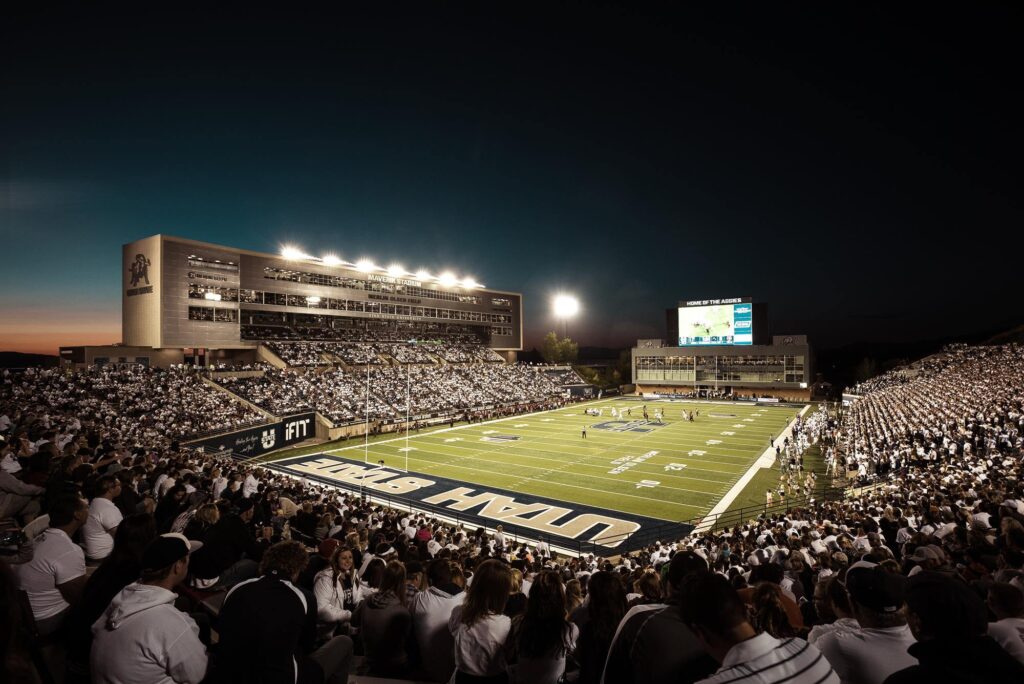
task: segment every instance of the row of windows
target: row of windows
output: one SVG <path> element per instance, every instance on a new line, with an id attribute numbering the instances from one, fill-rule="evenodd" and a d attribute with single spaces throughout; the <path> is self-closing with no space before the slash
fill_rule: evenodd
<path id="1" fill-rule="evenodd" d="M 358 312 L 451 320 L 457 320 L 511 325 L 513 316 L 507 314 L 492 314 L 475 311 L 465 311 L 369 301 L 314 297 L 217 286 L 200 283 L 189 283 L 188 298 L 212 301 L 236 302 L 317 309 Z"/>
<path id="2" fill-rule="evenodd" d="M 217 260 L 207 260 L 194 256 L 189 256 L 187 260 L 188 266 L 193 267 L 204 268 L 234 273 L 238 273 L 240 267 L 234 263 Z"/>
<path id="3" fill-rule="evenodd" d="M 692 368 L 687 370 L 671 368 L 648 368 L 638 369 L 636 375 L 636 382 L 643 382 L 721 383 L 728 382 L 759 383 L 797 383 L 806 381 L 802 372 L 755 371 L 739 373 L 733 372 L 699 370 L 695 372 Z"/>
<path id="4" fill-rule="evenodd" d="M 762 368 L 766 367 L 783 368 L 790 370 L 798 369 L 802 371 L 804 363 L 804 356 L 775 355 L 738 357 L 730 356 L 636 356 L 637 369 L 648 368 L 688 368 L 692 369 L 695 365 L 701 368 L 712 368 L 716 366 L 720 368 Z"/>
<path id="5" fill-rule="evenodd" d="M 238 313 L 236 309 L 206 307 L 188 306 L 189 320 L 234 323 L 238 321 Z"/>
<path id="6" fill-rule="evenodd" d="M 511 337 L 513 333 L 512 328 L 508 327 L 492 326 L 490 329 L 490 334 L 493 336 L 502 336 Z"/>
<path id="7" fill-rule="evenodd" d="M 397 294 L 407 296 L 475 304 L 479 305 L 482 300 L 479 296 L 440 290 L 433 290 L 411 285 L 359 279 L 350 277 L 266 267 L 264 271 L 264 278 L 307 284 Z"/>

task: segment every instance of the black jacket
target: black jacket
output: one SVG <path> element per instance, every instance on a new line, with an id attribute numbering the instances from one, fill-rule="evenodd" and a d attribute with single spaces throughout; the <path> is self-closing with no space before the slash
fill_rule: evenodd
<path id="1" fill-rule="evenodd" d="M 255 561 L 260 561 L 265 546 L 257 542 L 251 528 L 237 514 L 227 514 L 208 530 L 201 540 L 204 546 L 193 554 L 190 563 L 191 573 L 196 577 L 204 579 L 215 579 L 244 556 Z"/>
<path id="2" fill-rule="evenodd" d="M 662 607 L 653 606 L 635 613 L 622 623 L 617 636 L 612 643 L 604 673 L 604 683 L 609 684 L 651 684 L 662 683 L 683 684 L 707 677 L 718 669 L 718 663 L 704 649 L 694 634 L 683 621 L 678 606 L 670 604 Z"/>
<path id="3" fill-rule="evenodd" d="M 885 680 L 885 684 L 947 684 L 992 684 L 998 682 L 1024 682 L 1024 667 L 988 636 L 981 636 L 968 640 L 947 640 L 939 639 L 915 643 L 908 648 L 908 653 L 918 659 L 918 665 L 909 667 L 894 673 Z"/>
<path id="4" fill-rule="evenodd" d="M 320 666 L 308 657 L 315 645 L 317 605 L 314 595 L 271 575 L 237 584 L 228 594 L 218 617 L 219 643 L 214 665 L 214 681 L 220 684 L 320 684 L 325 676 Z"/>

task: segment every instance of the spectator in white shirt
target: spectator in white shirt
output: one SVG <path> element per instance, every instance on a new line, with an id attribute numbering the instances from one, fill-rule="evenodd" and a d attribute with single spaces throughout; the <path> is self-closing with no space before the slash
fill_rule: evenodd
<path id="1" fill-rule="evenodd" d="M 60 627 L 70 608 L 80 599 L 87 577 L 83 550 L 70 539 L 88 519 L 88 503 L 77 494 L 69 494 L 59 498 L 50 506 L 50 526 L 35 542 L 32 559 L 26 563 L 13 566 L 18 585 L 27 594 L 38 632 L 42 635 L 52 634 Z"/>
<path id="2" fill-rule="evenodd" d="M 847 572 L 846 581 L 854 614 L 859 626 L 851 629 L 839 629 L 821 637 L 816 643 L 844 684 L 882 684 L 890 674 L 916 664 L 916 659 L 906 651 L 916 642 L 907 624 L 904 609 L 906 578 L 871 562 L 861 561 L 853 564 Z"/>
<path id="3" fill-rule="evenodd" d="M 114 536 L 123 516 L 112 500 L 121 494 L 121 482 L 115 477 L 108 475 L 99 478 L 96 484 L 96 495 L 90 503 L 88 519 L 83 527 L 82 536 L 87 559 L 91 561 L 101 561 L 109 555 L 113 548 Z"/>
<path id="4" fill-rule="evenodd" d="M 1013 657 L 1019 662 L 1024 663 L 1024 592 L 1012 584 L 1004 583 L 994 583 L 989 586 L 987 603 L 989 608 L 998 620 L 988 623 L 988 634 L 996 641 Z"/>
<path id="5" fill-rule="evenodd" d="M 746 606 L 726 579 L 720 575 L 709 573 L 695 576 L 685 583 L 682 591 L 681 606 L 682 617 L 708 651 L 722 666 L 715 674 L 701 681 L 701 684 L 738 683 L 813 682 L 824 684 L 839 684 L 840 680 L 820 652 L 812 645 L 799 638 L 777 639 L 766 633 L 757 633 L 747 619 Z"/>
<path id="6" fill-rule="evenodd" d="M 447 626 L 455 607 L 462 604 L 465 594 L 459 586 L 453 583 L 450 562 L 446 559 L 436 559 L 428 566 L 427 575 L 430 586 L 427 590 L 417 593 L 412 599 L 409 606 L 412 617 L 412 631 L 422 662 L 422 668 L 432 681 L 446 683 L 455 669 L 453 637 Z"/>
<path id="7" fill-rule="evenodd" d="M 503 614 L 513 583 L 512 573 L 510 567 L 497 560 L 491 559 L 484 562 L 476 569 L 463 604 L 455 607 L 449 620 L 449 629 L 453 635 L 455 647 L 454 651 L 456 670 L 453 684 L 462 684 L 473 681 L 497 681 L 505 675 L 506 665 L 503 648 L 510 630 L 511 620 Z"/>
<path id="8" fill-rule="evenodd" d="M 46 492 L 44 488 L 24 482 L 5 468 L 0 470 L 0 518 L 19 517 L 29 520 L 36 517 L 40 511 L 39 497 Z"/>
<path id="9" fill-rule="evenodd" d="M 243 498 L 249 498 L 258 491 L 259 482 L 252 471 L 249 471 L 246 475 L 244 481 L 242 491 Z"/>

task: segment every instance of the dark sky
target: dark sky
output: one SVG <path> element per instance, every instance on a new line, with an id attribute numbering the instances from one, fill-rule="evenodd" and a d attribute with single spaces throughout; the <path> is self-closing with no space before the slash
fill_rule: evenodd
<path id="1" fill-rule="evenodd" d="M 292 241 L 307 250 L 471 275 L 488 286 L 524 292 L 528 346 L 554 326 L 547 311 L 549 296 L 562 288 L 581 297 L 584 310 L 569 332 L 584 344 L 619 345 L 664 333 L 664 309 L 682 298 L 749 296 L 769 303 L 774 333 L 809 333 L 820 347 L 862 340 L 900 340 L 971 332 L 1021 322 L 1021 54 L 1022 16 L 1011 4 L 969 3 L 940 14 L 943 5 L 751 3 L 713 13 L 665 4 L 371 3 L 345 8 L 280 3 L 273 11 L 243 7 L 179 11 L 127 8 L 32 9 L 0 17 L 0 238 L 0 348 L 51 351 L 60 344 L 119 340 L 120 244 L 159 232 L 264 251 Z"/>

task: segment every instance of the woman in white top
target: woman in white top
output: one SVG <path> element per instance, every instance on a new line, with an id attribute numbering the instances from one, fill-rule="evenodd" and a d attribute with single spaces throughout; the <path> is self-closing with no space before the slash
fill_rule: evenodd
<path id="1" fill-rule="evenodd" d="M 510 568 L 498 560 L 491 559 L 484 562 L 476 569 L 463 604 L 454 608 L 449 621 L 449 628 L 454 638 L 456 671 L 451 681 L 455 684 L 506 684 L 508 680 L 503 648 L 511 627 L 511 620 L 502 614 L 512 586 L 512 574 Z"/>
<path id="2" fill-rule="evenodd" d="M 318 621 L 321 627 L 322 636 L 333 634 L 339 627 L 345 630 L 351 620 L 353 612 L 362 600 L 372 594 L 373 590 L 363 584 L 354 568 L 353 554 L 349 547 L 339 546 L 332 555 L 329 566 L 315 575 L 314 592 L 317 601 L 318 613 Z"/>

